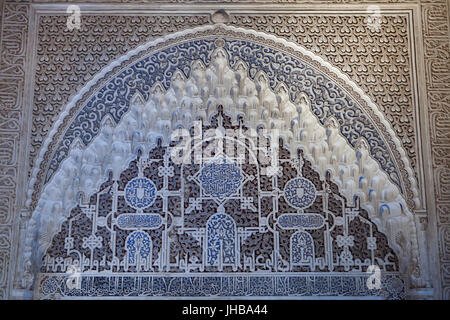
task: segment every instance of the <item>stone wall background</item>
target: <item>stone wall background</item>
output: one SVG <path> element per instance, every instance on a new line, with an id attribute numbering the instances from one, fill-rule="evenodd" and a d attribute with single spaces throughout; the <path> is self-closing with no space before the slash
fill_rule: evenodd
<path id="1" fill-rule="evenodd" d="M 82 25 L 86 32 L 78 41 L 64 34 L 66 15 L 47 21 L 45 16 L 40 18 L 38 30 L 34 30 L 39 36 L 35 45 L 37 54 L 34 100 L 24 95 L 26 80 L 35 70 L 27 68 L 28 60 L 34 52 L 28 51 L 29 24 L 32 20 L 32 0 L 3 0 L 1 17 L 0 100 L 0 298 L 13 297 L 12 290 L 20 290 L 25 285 L 15 278 L 18 252 L 19 230 L 26 222 L 27 214 L 21 214 L 27 177 L 21 173 L 30 171 L 34 158 L 45 136 L 58 113 L 75 91 L 80 88 L 97 72 L 112 60 L 145 41 L 149 40 L 148 33 L 153 33 L 151 38 L 209 22 L 208 14 L 165 17 L 158 16 L 145 23 L 153 28 L 138 30 L 139 18 L 114 16 L 110 18 L 87 16 Z M 321 37 L 321 31 L 336 24 L 331 17 L 323 21 L 318 17 L 293 21 L 278 15 L 269 15 L 263 20 L 255 15 L 235 15 L 230 24 L 257 29 L 293 40 L 324 57 L 345 72 L 366 91 L 383 110 L 389 119 L 397 123 L 396 128 L 415 168 L 417 166 L 415 132 L 416 128 L 413 110 L 408 109 L 412 102 L 411 72 L 408 68 L 410 52 L 402 52 L 402 41 L 394 37 L 388 40 L 398 52 L 397 61 L 382 62 L 383 55 L 388 53 L 389 46 L 383 46 L 384 38 L 365 30 L 382 51 L 372 55 L 373 62 L 367 52 L 358 51 L 358 43 L 348 42 L 352 35 L 344 30 L 335 30 L 332 37 L 336 44 L 340 45 L 339 38 L 348 45 L 348 52 L 333 51 L 334 45 Z M 450 300 L 450 87 L 450 71 L 448 2 L 444 0 L 410 0 L 406 1 L 382 1 L 385 3 L 398 3 L 419 4 L 421 12 L 424 56 L 418 58 L 424 60 L 426 85 L 426 105 L 419 104 L 419 109 L 428 108 L 429 134 L 422 138 L 422 145 L 431 143 L 432 158 L 423 160 L 432 164 L 434 189 L 436 200 L 433 207 L 428 206 L 428 229 L 431 246 L 438 246 L 439 257 L 438 262 L 442 289 L 438 297 Z M 333 3 L 364 4 L 377 4 L 381 2 L 367 1 L 306 1 L 276 1 L 315 4 Z M 392 74 L 391 66 L 397 66 L 396 76 L 386 81 L 385 74 Z M 390 19 L 385 26 L 402 28 L 402 24 Z M 356 24 L 342 23 L 353 30 L 364 21 L 359 17 Z M 379 74 L 373 68 L 379 60 L 383 69 Z M 116 0 L 111 2 L 122 2 L 145 3 L 162 1 L 125 1 Z M 172 1 L 196 4 L 215 1 Z M 429 196 L 433 194 L 432 187 L 424 184 Z M 95 30 L 100 20 L 101 27 L 109 32 Z M 46 0 L 34 0 L 35 3 L 54 3 Z M 84 78 L 72 79 L 74 74 L 82 74 Z M 387 93 L 392 100 L 383 101 Z M 52 97 L 53 101 L 45 101 L 46 97 Z M 113 32 L 117 38 L 108 37 Z M 369 66 L 366 72 L 361 66 Z M 77 46 L 77 53 L 71 46 Z"/>

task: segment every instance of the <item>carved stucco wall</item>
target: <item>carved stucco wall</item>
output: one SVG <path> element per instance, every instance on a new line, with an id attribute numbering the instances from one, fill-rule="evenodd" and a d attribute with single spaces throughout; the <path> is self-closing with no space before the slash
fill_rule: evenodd
<path id="1" fill-rule="evenodd" d="M 411 224 L 411 215 L 393 183 L 398 183 L 396 174 L 384 175 L 395 162 L 385 150 L 390 148 L 373 128 L 383 124 L 378 120 L 372 125 L 367 120 L 367 114 L 376 119 L 383 116 L 374 105 L 365 105 L 354 90 L 356 86 L 320 58 L 293 43 L 265 34 L 225 25 L 208 25 L 175 33 L 154 42 L 150 42 L 128 53 L 114 69 L 125 70 L 104 84 L 100 80 L 91 81 L 88 87 L 99 82 L 103 87 L 98 93 L 87 100 L 80 94 L 69 114 L 79 105 L 79 112 L 58 145 L 45 144 L 43 148 L 54 148 L 55 152 L 45 177 L 48 181 L 31 220 L 25 248 L 32 245 L 44 250 L 73 203 L 73 195 L 80 191 L 90 195 L 91 188 L 99 185 L 104 169 L 111 168 L 115 178 L 131 153 L 140 145 L 145 155 L 157 136 L 162 136 L 164 145 L 169 140 L 167 133 L 179 126 L 189 126 L 192 117 L 201 116 L 206 119 L 213 115 L 216 103 L 221 103 L 234 120 L 239 113 L 250 128 L 277 126 L 295 158 L 295 149 L 300 146 L 323 178 L 330 169 L 331 178 L 338 183 L 349 204 L 353 203 L 353 195 L 360 196 L 361 207 L 368 209 L 370 218 L 389 236 L 388 241 L 397 253 L 403 271 L 411 276 L 411 282 L 414 289 L 427 284 L 425 279 L 417 281 L 422 276 L 414 271 L 418 252 L 415 229 Z M 278 210 L 279 188 L 283 189 L 283 181 L 273 180 L 273 187 L 264 183 L 275 197 L 273 206 L 257 206 L 255 196 L 230 199 L 231 193 L 222 199 L 246 208 L 252 203 L 250 212 L 244 214 L 252 223 L 242 221 L 233 206 L 227 206 L 226 211 L 239 221 L 239 235 L 244 239 L 254 232 L 254 223 L 259 222 L 261 234 L 266 233 L 269 248 L 271 234 L 266 229 L 268 219 L 252 220 L 253 211 L 278 218 L 283 205 Z M 183 197 L 182 189 L 200 211 L 193 214 L 200 217 L 205 214 L 199 207 L 205 208 L 207 215 L 214 212 L 214 206 L 186 186 L 177 191 L 158 185 L 158 195 L 176 216 L 175 222 L 165 218 L 170 228 L 182 228 L 187 222 L 198 239 L 205 238 L 202 219 L 193 225 L 187 220 L 192 220 L 170 204 L 167 191 L 176 197 Z M 291 269 L 281 247 L 274 243 L 272 257 L 258 257 L 257 266 L 276 264 L 266 271 L 275 276 L 278 271 Z M 316 246 L 325 249 L 328 268 L 356 263 L 357 268 L 365 268 L 368 262 L 362 253 L 355 252 L 360 258 L 347 260 L 347 250 L 332 264 L 333 248 L 318 240 Z M 170 253 L 156 245 L 159 268 L 169 268 L 168 271 L 202 268 L 207 261 L 177 265 L 178 257 L 172 264 L 163 257 Z M 256 248 L 251 241 L 239 242 L 239 251 L 246 252 L 239 261 L 239 265 L 252 267 L 252 253 Z M 163 174 L 178 171 L 170 162 L 156 170 L 157 159 L 151 171 Z M 131 101 L 129 110 L 113 133 L 107 124 L 117 122 L 127 108 L 121 101 Z M 177 248 L 177 239 L 164 236 L 156 242 L 162 242 L 162 248 L 170 248 L 169 241 Z M 62 256 L 51 255 L 51 269 L 61 270 Z M 313 259 L 311 273 L 317 267 L 324 272 L 323 256 Z M 51 132 L 53 142 L 64 124 L 60 117 Z M 349 237 L 345 234 L 331 236 L 341 245 L 353 247 L 353 240 L 340 242 L 340 236 Z M 344 127 L 355 128 L 349 130 L 357 140 L 353 142 L 356 152 L 346 142 L 351 137 Z M 333 81 L 340 82 L 355 98 L 348 97 Z M 44 281 L 51 292 L 56 280 L 52 278 Z M 261 294 L 261 287 L 252 284 L 249 292 Z M 317 294 L 323 295 L 330 294 L 330 288 L 321 287 Z M 390 135 L 396 136 L 388 124 L 386 129 L 379 129 Z M 69 157 L 58 171 L 60 160 L 65 154 Z M 89 145 L 83 152 L 82 164 L 79 157 L 83 144 Z M 359 238 L 358 245 L 365 248 L 367 241 Z M 99 75 L 109 77 L 109 66 Z M 38 182 L 37 176 L 34 169 L 31 182 Z M 284 234 L 275 227 L 275 238 Z M 189 205 L 186 213 L 191 216 L 194 208 Z M 72 151 L 69 156 L 65 150 L 70 143 Z M 309 62 L 310 68 L 300 62 L 298 58 Z M 402 149 L 400 141 L 396 141 L 394 148 Z M 63 236 L 71 248 L 71 237 Z M 223 279 L 228 281 L 232 275 L 228 272 Z M 301 294 L 293 286 L 291 294 Z M 328 275 L 321 273 L 319 279 L 327 279 Z M 110 145 L 114 135 L 112 149 L 101 147 Z M 318 75 L 314 68 L 322 70 L 322 76 Z M 166 210 L 160 207 L 158 212 L 163 215 Z M 329 210 L 340 211 L 330 204 Z M 386 158 L 380 157 L 379 146 Z M 291 56 L 277 50 L 287 50 Z M 64 265 L 74 263 L 64 259 Z M 39 229 L 34 240 L 35 226 Z M 127 83 L 124 88 L 116 83 Z M 283 175 L 285 180 L 289 175 L 286 171 Z M 275 261 L 281 261 L 279 270 Z M 351 294 L 347 287 L 345 295 Z M 381 162 L 381 171 L 376 161 Z M 328 212 L 325 206 L 321 213 Z M 358 211 L 348 208 L 344 211 Z"/>
<path id="2" fill-rule="evenodd" d="M 361 87 L 382 110 L 392 123 L 415 169 L 421 190 L 422 206 L 414 211 L 418 222 L 429 241 L 432 269 L 441 277 L 433 276 L 436 297 L 448 298 L 449 289 L 449 231 L 448 226 L 449 196 L 445 194 L 448 168 L 448 126 L 445 118 L 449 99 L 448 21 L 446 1 L 419 2 L 411 0 L 402 2 L 413 6 L 383 6 L 384 14 L 380 33 L 365 27 L 368 15 L 365 11 L 366 6 L 348 7 L 349 12 L 338 14 L 296 12 L 295 16 L 289 13 L 255 14 L 249 7 L 237 9 L 230 5 L 231 24 L 261 31 L 294 41 L 323 57 L 339 68 Z M 19 257 L 20 228 L 24 228 L 30 213 L 22 210 L 26 197 L 26 188 L 35 158 L 42 143 L 61 110 L 73 95 L 99 71 L 111 61 L 142 43 L 168 33 L 210 23 L 210 15 L 218 6 L 198 12 L 186 5 L 186 13 L 160 14 L 156 12 L 138 16 L 131 14 L 104 14 L 101 6 L 87 8 L 83 11 L 81 30 L 72 32 L 66 29 L 65 7 L 41 6 L 44 1 L 28 2 L 4 2 L 2 20 L 2 51 L 0 76 L 2 153 L 1 164 L 1 199 L 0 284 L 2 297 L 19 295 L 24 284 L 17 280 L 21 262 Z M 431 139 L 432 163 L 428 157 L 428 143 Z M 366 2 L 352 1 L 335 1 L 339 3 L 360 4 Z M 426 97 L 421 77 L 425 71 Z M 434 171 L 433 179 L 427 175 L 430 165 Z M 314 3 L 328 3 L 332 1 L 314 1 Z M 434 184 L 435 202 L 433 191 L 429 184 Z M 421 53 L 423 36 L 423 58 Z"/>

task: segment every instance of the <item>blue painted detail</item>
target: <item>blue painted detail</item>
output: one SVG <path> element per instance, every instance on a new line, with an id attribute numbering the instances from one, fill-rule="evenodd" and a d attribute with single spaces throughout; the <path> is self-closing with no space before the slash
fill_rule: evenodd
<path id="1" fill-rule="evenodd" d="M 241 169 L 234 163 L 227 162 L 227 161 L 224 157 L 218 161 L 204 164 L 199 177 L 203 190 L 204 188 L 205 193 L 221 200 L 227 198 L 236 193 L 241 183 L 242 177 Z"/>
<path id="2" fill-rule="evenodd" d="M 263 70 L 268 77 L 271 88 L 275 89 L 279 84 L 284 83 L 288 89 L 293 102 L 298 93 L 304 93 L 308 96 L 311 103 L 310 107 L 319 120 L 323 124 L 328 117 L 333 116 L 338 120 L 340 127 L 340 132 L 354 148 L 357 140 L 361 137 L 365 139 L 370 147 L 370 153 L 386 172 L 392 181 L 402 190 L 399 174 L 394 161 L 388 151 L 388 147 L 372 120 L 366 115 L 356 101 L 346 93 L 342 87 L 327 76 L 304 61 L 271 47 L 258 43 L 245 40 L 231 40 L 225 39 L 224 49 L 229 53 L 230 65 L 233 66 L 239 60 L 243 60 L 249 65 L 249 75 L 253 79 L 259 70 Z"/>
<path id="3" fill-rule="evenodd" d="M 126 240 L 126 249 L 128 253 L 128 264 L 136 264 L 138 256 L 143 260 L 150 256 L 151 251 L 152 243 L 150 236 L 146 232 L 140 231 L 135 231 L 128 236 Z"/>
<path id="4" fill-rule="evenodd" d="M 162 217 L 158 214 L 122 214 L 118 217 L 117 222 L 118 226 L 122 229 L 128 230 L 139 229 L 155 229 L 160 227 L 162 223 Z"/>
<path id="5" fill-rule="evenodd" d="M 318 229 L 324 226 L 325 221 L 323 216 L 319 214 L 311 214 L 313 213 L 305 214 L 294 214 L 285 214 L 281 215 L 278 219 L 278 224 L 284 229 L 295 229 L 299 228 L 310 229 Z"/>
<path id="6" fill-rule="evenodd" d="M 207 265 L 217 265 L 221 262 L 224 264 L 236 264 L 236 227 L 235 222 L 228 214 L 219 213 L 212 216 L 207 223 Z"/>
<path id="7" fill-rule="evenodd" d="M 139 178 L 135 178 L 128 183 L 125 188 L 125 198 L 127 203 L 132 207 L 137 209 L 149 207 L 155 201 L 156 195 L 156 188 L 154 184 L 150 179 L 138 177 Z"/>
<path id="8" fill-rule="evenodd" d="M 341 133 L 354 148 L 357 138 L 364 138 L 370 147 L 370 153 L 386 172 L 392 181 L 403 191 L 398 172 L 387 145 L 373 122 L 362 110 L 356 101 L 348 95 L 344 89 L 320 71 L 296 57 L 292 56 L 277 49 L 246 40 L 225 39 L 224 49 L 228 52 L 231 66 L 241 59 L 249 65 L 249 75 L 253 78 L 260 69 L 267 74 L 272 90 L 283 82 L 289 90 L 293 100 L 300 91 L 306 94 L 311 102 L 311 109 L 322 124 L 328 117 L 333 116 L 338 120 Z M 77 136 L 87 146 L 100 130 L 101 119 L 108 114 L 118 123 L 129 107 L 131 97 L 138 91 L 145 99 L 149 98 L 150 89 L 157 81 L 161 82 L 166 89 L 170 86 L 171 77 L 177 69 L 182 71 L 188 78 L 190 74 L 190 65 L 195 60 L 201 60 L 207 67 L 211 60 L 211 54 L 215 48 L 214 42 L 215 38 L 184 42 L 148 55 L 121 71 L 95 93 L 81 109 L 62 138 L 51 159 L 44 183 L 48 182 L 59 167 L 61 163 L 68 155 L 72 143 Z"/>
<path id="9" fill-rule="evenodd" d="M 291 265 L 303 265 L 307 264 L 308 265 L 313 264 L 315 255 L 314 250 L 314 242 L 312 237 L 309 233 L 302 231 L 298 231 L 293 234 L 290 240 L 291 260 Z"/>
<path id="10" fill-rule="evenodd" d="M 310 180 L 303 178 L 299 177 L 289 180 L 287 183 L 284 190 L 284 195 L 286 200 L 290 205 L 299 209 L 303 209 L 309 207 L 314 203 L 316 196 L 316 190 L 314 184 Z"/>

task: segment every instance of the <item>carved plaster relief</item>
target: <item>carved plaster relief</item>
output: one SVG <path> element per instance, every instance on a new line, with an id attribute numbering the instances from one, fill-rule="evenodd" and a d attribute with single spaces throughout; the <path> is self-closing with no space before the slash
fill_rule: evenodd
<path id="1" fill-rule="evenodd" d="M 229 24 L 258 30 L 293 41 L 320 55 L 347 74 L 366 91 L 387 116 L 405 147 L 414 167 L 416 166 L 415 152 L 414 105 L 411 89 L 411 64 L 408 47 L 410 43 L 408 29 L 407 16 L 389 15 L 383 16 L 380 30 L 371 31 L 367 26 L 368 15 L 329 16 L 305 15 L 253 15 L 231 14 Z M 34 116 L 38 118 L 32 130 L 34 138 L 30 159 L 31 163 L 47 134 L 55 115 L 80 86 L 75 72 L 84 72 L 83 84 L 110 61 L 148 39 L 149 32 L 154 37 L 198 25 L 207 24 L 209 15 L 201 14 L 195 16 L 143 17 L 129 16 L 85 17 L 86 24 L 82 30 L 69 32 L 65 26 L 66 22 L 65 17 L 41 17 L 40 29 L 39 69 L 35 94 L 35 107 Z M 58 60 L 49 59 L 50 50 L 59 50 Z M 56 78 L 61 85 L 47 85 L 52 78 Z M 118 34 L 111 36 L 103 33 L 105 29 Z M 93 27 L 100 18 L 102 27 Z M 77 67 L 69 68 L 70 63 L 83 65 Z"/>
<path id="2" fill-rule="evenodd" d="M 262 125 L 267 128 L 279 130 L 293 151 L 302 146 L 313 160 L 324 177 L 329 172 L 340 184 L 350 203 L 355 195 L 361 198 L 364 207 L 368 209 L 372 217 L 391 237 L 389 241 L 401 257 L 402 272 L 408 272 L 408 265 L 416 265 L 419 259 L 415 227 L 405 201 L 400 194 L 398 187 L 391 183 L 392 174 L 379 173 L 379 165 L 373 159 L 373 146 L 380 142 L 370 142 L 370 135 L 352 143 L 345 131 L 339 130 L 339 123 L 345 124 L 345 119 L 359 110 L 349 99 L 341 98 L 354 110 L 344 117 L 334 110 L 323 119 L 312 104 L 320 101 L 307 91 L 312 79 L 300 80 L 297 92 L 287 78 L 279 83 L 274 79 L 284 79 L 281 74 L 273 78 L 280 70 L 258 71 L 257 59 L 246 61 L 247 57 L 252 57 L 251 50 L 277 57 L 274 61 L 282 61 L 297 73 L 317 61 L 330 71 L 335 69 L 313 54 L 298 48 L 307 58 L 308 64 L 298 66 L 274 51 L 243 40 L 219 39 L 228 35 L 240 39 L 245 38 L 246 30 L 220 26 L 194 29 L 191 33 L 198 37 L 205 31 L 206 40 L 188 41 L 189 32 L 182 33 L 182 43 L 155 55 L 137 54 L 148 48 L 152 48 L 152 42 L 130 53 L 129 57 L 137 56 L 130 68 L 117 76 L 121 83 L 133 83 L 133 91 L 143 96 L 137 98 L 145 108 L 135 107 L 122 119 L 123 112 L 119 109 L 122 97 L 132 93 L 127 88 L 118 95 L 107 114 L 99 115 L 102 122 L 106 119 L 111 124 L 121 122 L 116 132 L 109 129 L 101 134 L 98 142 L 93 138 L 99 136 L 98 121 L 91 130 L 90 124 L 82 125 L 79 131 L 77 122 L 92 117 L 88 113 L 92 105 L 100 103 L 87 99 L 86 108 L 78 107 L 79 112 L 63 138 L 61 146 L 78 145 L 62 171 L 58 171 L 59 165 L 50 170 L 46 192 L 33 216 L 29 231 L 27 256 L 31 257 L 35 226 L 41 225 L 37 230 L 38 244 L 36 256 L 38 260 L 74 204 L 74 195 L 80 190 L 89 193 L 97 188 L 107 169 L 113 168 L 113 176 L 127 164 L 126 160 L 139 145 L 146 153 L 160 136 L 164 145 L 168 144 L 169 134 L 179 125 L 188 127 L 195 115 L 206 118 L 210 117 L 210 109 L 221 103 L 234 119 L 241 114 L 253 128 Z M 149 66 L 154 77 L 162 70 L 160 81 L 147 84 L 128 80 L 122 77 L 145 66 Z M 158 60 L 171 62 L 179 66 L 177 71 L 164 71 L 160 65 L 154 65 Z M 363 98 L 374 116 L 382 123 L 384 117 L 375 109 L 371 109 L 370 99 Z M 246 32 L 260 41 L 276 40 L 261 33 Z M 347 77 L 340 75 L 358 94 L 363 94 Z M 413 286 L 420 285 L 419 275 L 410 275 Z M 98 92 L 112 97 L 106 90 L 115 86 L 107 85 Z M 81 152 L 79 148 L 89 144 L 92 151 Z M 189 64 L 182 64 L 183 56 L 193 59 Z M 331 84 L 326 88 L 333 88 L 332 96 L 341 95 Z M 113 138 L 117 146 L 110 149 L 108 140 Z M 178 35 L 168 36 L 166 40 L 173 43 Z M 213 41 L 207 40 L 214 31 L 218 32 Z M 293 44 L 283 41 L 286 47 L 296 48 Z M 142 126 L 142 132 L 133 132 L 137 126 Z M 60 127 L 64 122 L 58 121 L 54 128 Z M 313 69 L 304 74 L 315 75 Z M 80 181 L 75 185 L 69 185 L 70 181 Z M 139 121 L 141 112 L 147 116 Z M 414 181 L 413 171 L 409 169 L 412 181 Z M 388 167 L 381 166 L 385 171 L 391 172 Z M 91 84 L 100 81 L 98 76 Z M 62 116 L 71 114 L 68 109 Z M 171 75 L 171 80 L 165 79 L 166 75 Z M 78 170 L 77 163 L 84 163 Z M 178 60 L 170 58 L 174 53 Z M 360 119 L 364 119 L 363 113 L 359 113 Z M 189 51 L 189 57 L 184 54 L 185 50 Z M 356 142 L 357 152 L 353 151 Z M 78 138 L 69 139 L 70 135 Z M 119 83 L 115 80 L 109 84 Z M 360 179 L 362 173 L 365 180 Z M 325 103 L 326 109 L 331 108 Z"/>
<path id="3" fill-rule="evenodd" d="M 359 194 L 361 205 L 382 232 L 392 236 L 396 230 L 414 230 L 422 257 L 420 261 L 421 278 L 426 271 L 427 249 L 438 253 L 440 280 L 432 272 L 433 284 L 436 297 L 449 298 L 448 256 L 448 217 L 449 208 L 446 184 L 448 167 L 446 108 L 450 94 L 448 86 L 448 4 L 444 1 L 402 1 L 420 5 L 423 30 L 417 30 L 418 16 L 413 18 L 403 11 L 399 14 L 383 13 L 382 28 L 378 31 L 366 28 L 367 14 L 361 13 L 331 14 L 292 13 L 249 14 L 231 10 L 228 24 L 256 30 L 295 42 L 323 58 L 349 77 L 375 104 L 392 126 L 414 171 L 414 180 L 419 180 L 420 211 L 409 205 L 415 223 L 399 205 L 396 210 L 401 213 L 396 224 L 380 223 L 371 211 L 364 184 L 344 183 L 347 172 L 335 173 L 331 179 L 339 189 L 340 195 L 352 206 L 352 194 Z M 124 13 L 105 16 L 94 10 L 83 16 L 83 32 L 69 33 L 65 27 L 66 15 L 60 14 L 36 13 L 38 6 L 29 2 L 17 3 L 7 1 L 4 5 L 1 36 L 2 48 L 0 81 L 1 111 L 0 143 L 1 195 L 0 219 L 2 223 L 0 249 L 0 296 L 7 297 L 15 290 L 26 288 L 26 277 L 21 276 L 21 258 L 17 259 L 17 245 L 25 245 L 26 223 L 21 223 L 20 212 L 25 199 L 27 179 L 24 172 L 32 173 L 36 157 L 54 122 L 67 103 L 99 72 L 112 61 L 140 45 L 166 34 L 210 23 L 210 12 L 191 14 L 145 14 L 138 16 Z M 381 210 L 381 217 L 391 217 L 395 201 L 402 204 L 402 189 L 389 178 L 382 178 L 382 186 L 392 186 L 393 192 L 387 193 L 387 198 L 377 198 L 374 209 L 387 202 L 390 213 Z M 427 98 L 419 103 L 414 83 L 416 63 L 423 59 Z M 333 167 L 333 162 L 323 161 L 318 153 L 300 141 L 305 148 L 305 156 L 323 178 L 327 168 Z M 335 140 L 324 143 L 323 155 L 329 155 L 334 145 L 342 145 L 358 156 L 358 150 L 339 134 Z M 336 129 L 336 119 L 322 123 L 313 113 L 311 125 L 319 124 L 321 129 L 314 138 L 326 138 L 326 133 Z M 396 253 L 413 250 L 409 244 L 415 243 L 400 236 L 389 240 L 389 245 Z M 433 176 L 423 170 L 423 163 L 428 163 L 426 143 L 431 140 Z M 412 28 L 417 41 L 423 32 L 424 56 L 414 57 L 414 46 L 422 45 L 413 41 Z M 131 109 L 118 124 L 106 117 L 102 129 L 111 124 L 113 131 L 124 124 L 123 120 L 133 118 Z M 87 196 L 100 190 L 94 181 L 101 181 L 106 176 L 96 175 L 93 179 L 84 181 L 96 186 L 86 186 Z M 279 86 L 270 89 L 280 110 L 283 101 Z M 101 172 L 112 163 L 107 161 L 99 162 L 94 159 L 95 165 L 89 160 L 85 161 L 86 167 L 100 164 Z M 66 195 L 65 216 L 78 202 Z M 76 143 L 86 153 L 105 133 L 104 129 L 88 147 Z M 357 162 L 362 160 L 345 151 L 345 166 L 351 166 L 348 160 Z M 31 79 L 33 94 L 23 94 L 26 78 Z M 131 151 L 133 146 L 140 143 L 138 136 L 130 139 L 130 158 L 137 155 Z M 162 87 L 161 94 L 170 96 L 174 86 Z M 424 190 L 422 181 L 428 186 L 434 183 L 436 198 L 434 203 L 431 187 Z M 34 39 L 28 48 L 37 53 L 35 57 L 26 50 L 29 36 Z M 208 3 L 214 6 L 214 1 L 184 1 L 184 3 Z M 36 28 L 28 29 L 28 23 L 36 17 Z M 185 75 L 181 87 L 185 90 L 190 77 Z M 429 287 L 424 277 L 416 288 Z M 295 1 L 311 5 L 328 1 Z M 430 110 L 424 123 L 422 110 L 426 107 Z M 298 123 L 304 132 L 310 132 L 306 123 Z M 71 194 L 83 189 L 78 186 L 69 188 Z M 365 157 L 369 164 L 376 160 L 368 153 Z M 145 107 L 148 99 L 145 104 L 133 103 L 132 108 Z M 342 1 L 342 3 L 367 3 L 363 1 Z M 296 109 L 301 101 L 291 100 Z M 22 224 L 21 234 L 14 225 Z M 28 143 L 23 132 L 30 132 Z M 311 108 L 311 101 L 305 98 L 306 105 Z M 149 1 L 133 1 L 130 3 L 149 3 Z M 259 122 L 267 124 L 262 117 L 257 118 Z M 428 125 L 429 135 L 422 132 Z M 333 36 L 323 38 L 325 31 Z M 60 169 L 52 179 L 57 181 Z M 292 153 L 292 144 L 288 143 L 288 150 Z M 25 57 L 30 57 L 27 69 Z M 251 77 L 256 88 L 260 85 Z M 427 238 L 431 241 L 427 244 L 422 241 Z M 30 213 L 24 212 L 25 221 Z M 373 165 L 375 175 L 380 175 Z M 20 290 L 13 294 L 20 297 Z M 31 105 L 34 110 L 25 111 Z M 247 124 L 253 119 L 246 117 Z M 391 4 L 399 1 L 384 1 Z M 235 66 L 228 65 L 233 72 Z M 289 124 L 280 122 L 285 128 Z M 357 144 L 364 150 L 364 144 Z"/>

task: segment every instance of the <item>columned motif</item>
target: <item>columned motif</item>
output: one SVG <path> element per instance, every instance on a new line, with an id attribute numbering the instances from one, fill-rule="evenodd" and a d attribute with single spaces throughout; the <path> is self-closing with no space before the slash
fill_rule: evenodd
<path id="1" fill-rule="evenodd" d="M 332 181 L 329 173 L 324 176 L 316 171 L 300 148 L 293 156 L 280 137 L 278 148 L 265 153 L 263 146 L 270 145 L 271 136 L 257 136 L 261 141 L 256 146 L 244 121 L 234 121 L 220 105 L 208 120 L 192 125 L 190 132 L 195 133 L 195 126 L 201 125 L 200 143 L 192 139 L 182 160 L 169 157 L 180 146 L 174 141 L 163 147 L 161 137 L 154 147 L 144 153 L 140 148 L 134 159 L 118 175 L 113 171 L 105 177 L 97 191 L 87 198 L 82 195 L 42 255 L 35 293 L 35 298 L 67 298 L 73 296 L 119 296 L 123 294 L 145 297 L 160 296 L 243 296 L 268 297 L 279 296 L 296 297 L 319 296 L 379 296 L 390 299 L 401 299 L 405 297 L 408 279 L 401 271 L 403 267 L 387 238 L 370 219 L 366 210 L 361 207 L 359 198 L 349 202 L 340 192 L 337 184 Z M 142 199 L 152 199 L 154 203 L 144 208 L 135 208 L 126 201 L 126 189 L 136 181 L 153 181 L 157 195 L 142 193 Z M 368 277 L 366 270 L 376 264 L 382 271 L 382 287 L 372 290 L 365 285 Z M 72 265 L 80 268 L 81 289 L 66 288 L 67 271 Z M 314 189 L 314 197 L 308 197 L 309 204 L 299 207 L 296 202 L 289 201 L 285 191 L 294 188 L 293 183 L 297 189 L 296 197 L 304 196 Z M 205 187 L 199 178 L 205 171 L 216 177 L 218 187 Z M 211 131 L 222 130 L 231 133 L 241 133 L 240 138 L 222 136 L 210 137 Z M 275 164 L 268 161 L 272 153 L 278 156 L 279 170 L 267 170 Z M 161 223 L 149 226 L 144 223 L 144 216 L 151 216 Z M 227 161 L 220 150 L 234 150 L 235 159 L 229 152 Z M 312 277 L 318 282 L 315 286 L 303 287 Z M 283 290 L 273 283 L 273 278 L 286 284 Z M 164 281 L 174 282 L 172 286 L 159 286 Z M 118 222 L 126 216 L 127 227 Z M 238 142 L 245 146 L 238 154 Z M 212 162 L 209 154 L 212 150 L 215 155 Z M 221 168 L 222 174 L 212 171 Z M 240 282 L 247 283 L 243 289 Z"/>

